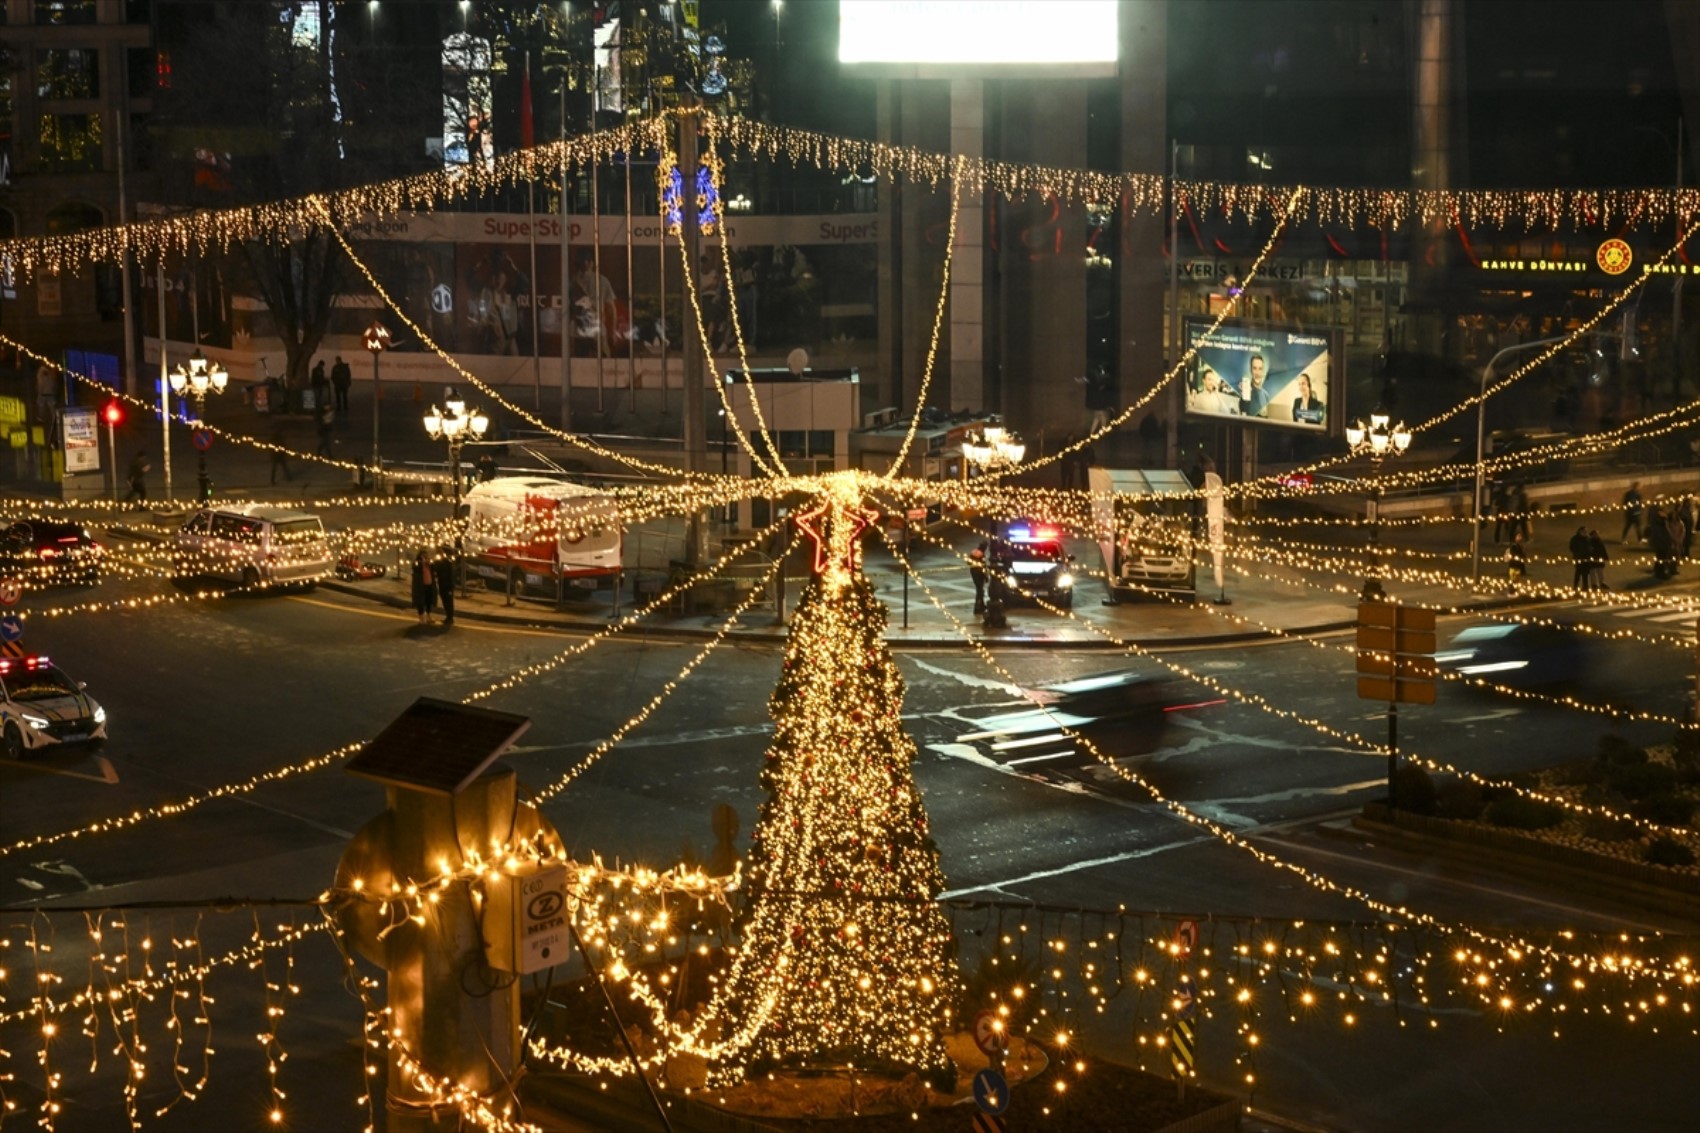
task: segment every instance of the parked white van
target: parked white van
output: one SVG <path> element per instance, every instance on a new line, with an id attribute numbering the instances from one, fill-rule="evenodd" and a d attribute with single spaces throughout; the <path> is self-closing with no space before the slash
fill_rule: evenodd
<path id="1" fill-rule="evenodd" d="M 334 559 L 322 522 L 316 514 L 284 507 L 246 503 L 225 508 L 205 507 L 193 514 L 173 537 L 174 574 L 180 578 L 207 578 L 228 579 L 247 587 L 266 585 L 300 585 L 310 588 L 333 571 Z"/>

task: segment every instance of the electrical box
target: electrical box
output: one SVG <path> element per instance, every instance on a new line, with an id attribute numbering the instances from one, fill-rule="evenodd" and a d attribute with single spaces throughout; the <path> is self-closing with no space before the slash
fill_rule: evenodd
<path id="1" fill-rule="evenodd" d="M 541 971 L 567 961 L 571 938 L 567 892 L 568 870 L 564 865 L 531 864 L 512 874 L 504 874 L 498 881 L 484 880 L 485 903 L 482 918 L 486 960 L 491 968 L 525 975 Z"/>

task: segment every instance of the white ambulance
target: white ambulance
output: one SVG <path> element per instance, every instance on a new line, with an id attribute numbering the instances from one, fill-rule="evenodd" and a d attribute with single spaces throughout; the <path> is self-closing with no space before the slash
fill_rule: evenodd
<path id="1" fill-rule="evenodd" d="M 475 484 L 463 498 L 467 514 L 466 571 L 516 595 L 528 587 L 550 589 L 558 599 L 568 583 L 596 585 L 601 576 L 617 577 L 622 566 L 623 536 L 617 499 L 594 488 L 539 476 L 510 476 Z"/>

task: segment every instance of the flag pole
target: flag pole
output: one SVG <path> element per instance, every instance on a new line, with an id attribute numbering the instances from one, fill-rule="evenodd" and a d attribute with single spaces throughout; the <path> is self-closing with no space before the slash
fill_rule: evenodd
<path id="1" fill-rule="evenodd" d="M 535 144 L 532 101 L 530 55 L 527 50 L 521 93 L 521 144 L 528 151 L 528 170 L 527 185 L 530 264 L 529 268 L 531 329 L 534 376 L 534 406 L 539 415 L 543 413 L 539 327 L 540 318 L 537 255 L 535 193 L 536 169 L 529 156 Z"/>

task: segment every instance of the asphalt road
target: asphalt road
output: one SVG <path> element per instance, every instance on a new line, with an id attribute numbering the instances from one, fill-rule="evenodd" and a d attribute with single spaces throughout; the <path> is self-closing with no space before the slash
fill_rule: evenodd
<path id="1" fill-rule="evenodd" d="M 45 650 L 107 706 L 113 738 L 97 756 L 70 753 L 0 766 L 0 846 L 177 799 L 369 738 L 420 695 L 457 700 L 574 645 L 560 634 L 462 623 L 451 631 L 417 626 L 410 615 L 325 593 L 212 601 L 31 622 L 29 646 Z M 953 894 L 1081 907 L 1369 920 L 1362 907 L 1315 891 L 1178 821 L 1112 772 L 1070 758 L 1022 764 L 974 739 L 988 718 L 1025 709 L 1006 679 L 969 654 L 904 655 L 908 723 L 921 751 L 916 768 Z M 1560 1040 L 1526 1021 L 1498 1034 L 1494 1021 L 1460 1011 L 1435 1032 L 1369 1017 L 1352 1033 L 1333 1022 L 1268 1023 L 1257 1105 L 1329 1129 L 1685 1129 L 1700 1126 L 1699 1041 L 1594 1018 L 1577 1020 Z M 1405 857 L 1319 828 L 1384 792 L 1385 760 L 1354 742 L 1231 700 L 1177 713 L 1156 749 L 1125 761 L 1165 792 L 1271 850 L 1370 892 L 1453 920 L 1520 927 L 1696 931 L 1660 916 Z M 0 904 L 10 907 L 225 895 L 307 897 L 326 887 L 341 844 L 383 806 L 382 789 L 334 769 L 308 774 L 171 818 L 10 853 L 0 859 Z M 710 852 L 712 808 L 729 803 L 743 819 L 742 849 L 760 797 L 757 775 L 768 734 L 766 700 L 780 669 L 775 648 L 725 645 L 619 747 L 589 765 L 545 811 L 574 853 L 658 865 Z M 700 644 L 640 639 L 614 642 L 479 702 L 534 721 L 510 758 L 525 785 L 541 788 L 566 775 L 680 671 Z M 1445 688 L 1440 704 L 1401 715 L 1400 746 L 1480 771 L 1501 775 L 1592 752 L 1610 721 L 1556 706 Z M 1168 658 L 1188 671 L 1374 740 L 1386 736 L 1381 706 L 1355 700 L 1348 652 L 1295 643 L 1177 652 Z M 1613 643 L 1578 696 L 1676 713 L 1691 673 L 1684 651 Z M 1161 667 L 1102 654 L 1010 652 L 999 657 L 1016 681 L 1029 686 L 1127 667 L 1158 676 Z M 303 1048 L 345 1065 L 359 1012 L 315 1004 Z M 1233 1089 L 1227 1034 L 1207 1028 L 1199 1044 L 1207 1081 Z M 1090 1036 L 1107 1054 L 1134 1061 L 1124 1021 L 1112 1011 Z M 1641 742 L 1665 738 L 1669 727 L 1647 723 L 1620 730 Z M 1180 684 L 1182 704 L 1219 699 L 1208 686 Z"/>

